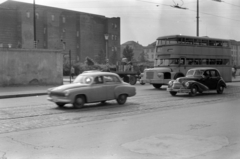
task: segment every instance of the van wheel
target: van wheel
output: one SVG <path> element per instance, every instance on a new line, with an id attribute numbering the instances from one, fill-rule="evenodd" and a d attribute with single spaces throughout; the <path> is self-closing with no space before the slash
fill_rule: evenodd
<path id="1" fill-rule="evenodd" d="M 132 75 L 129 77 L 129 82 L 131 85 L 135 85 L 137 81 L 136 77 Z"/>
<path id="2" fill-rule="evenodd" d="M 158 89 L 163 85 L 160 84 L 152 84 L 154 88 Z"/>
<path id="3" fill-rule="evenodd" d="M 75 100 L 73 104 L 74 108 L 77 108 L 78 109 L 83 107 L 85 103 L 85 97 L 83 95 L 79 95 L 75 97 Z"/>
<path id="4" fill-rule="evenodd" d="M 126 100 L 127 102 L 127 95 L 126 94 L 122 94 L 120 95 L 119 95 L 117 99 L 116 99 L 118 104 L 122 105 L 125 104 Z"/>
<path id="5" fill-rule="evenodd" d="M 173 96 L 176 96 L 177 92 L 171 91 L 170 90 L 170 94 Z"/>

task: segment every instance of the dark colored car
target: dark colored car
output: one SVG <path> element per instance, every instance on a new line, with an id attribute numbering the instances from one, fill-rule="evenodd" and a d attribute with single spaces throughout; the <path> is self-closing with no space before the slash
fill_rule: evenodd
<path id="1" fill-rule="evenodd" d="M 203 93 L 204 91 L 215 90 L 216 90 L 218 94 L 222 94 L 225 88 L 227 87 L 225 82 L 221 76 L 219 72 L 216 68 L 211 68 L 207 67 L 209 68 L 195 68 L 188 70 L 188 71 L 185 77 L 181 77 L 174 80 L 169 81 L 167 91 L 169 91 L 172 96 L 174 96 L 178 93 L 189 93 L 190 96 L 194 96 L 198 93 Z"/>

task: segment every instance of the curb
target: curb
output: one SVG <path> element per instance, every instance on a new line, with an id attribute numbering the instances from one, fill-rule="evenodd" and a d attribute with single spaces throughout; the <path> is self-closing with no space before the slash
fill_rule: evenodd
<path id="1" fill-rule="evenodd" d="M 26 94 L 18 94 L 8 95 L 4 95 L 0 96 L 0 99 L 13 98 L 23 97 L 36 96 L 47 95 L 47 93 L 28 93 Z"/>

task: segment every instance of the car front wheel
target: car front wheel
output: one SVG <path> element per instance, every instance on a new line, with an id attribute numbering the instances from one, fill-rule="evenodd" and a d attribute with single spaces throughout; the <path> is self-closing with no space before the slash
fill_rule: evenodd
<path id="1" fill-rule="evenodd" d="M 83 107 L 85 103 L 85 97 L 81 95 L 79 95 L 75 97 L 75 100 L 73 104 L 74 108 L 78 108 L 78 109 Z"/>
<path id="2" fill-rule="evenodd" d="M 221 84 L 217 86 L 217 92 L 218 94 L 222 94 L 224 90 L 224 86 Z"/>
<path id="3" fill-rule="evenodd" d="M 126 94 L 123 94 L 119 95 L 117 99 L 117 103 L 121 105 L 125 104 L 125 103 L 127 100 L 127 95 Z"/>
<path id="4" fill-rule="evenodd" d="M 196 86 L 195 85 L 191 87 L 191 91 L 190 91 L 189 95 L 193 97 L 194 96 L 196 96 L 198 90 Z"/>
<path id="5" fill-rule="evenodd" d="M 56 105 L 60 108 L 64 107 L 65 103 L 56 103 Z"/>

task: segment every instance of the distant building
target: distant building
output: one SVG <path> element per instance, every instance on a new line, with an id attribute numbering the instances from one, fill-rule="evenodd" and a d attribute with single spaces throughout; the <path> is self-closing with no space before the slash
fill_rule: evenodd
<path id="1" fill-rule="evenodd" d="M 144 47 L 144 52 L 146 56 L 146 60 L 153 62 L 154 62 L 155 58 L 155 45 L 156 47 L 155 43 L 154 41 L 154 43 L 147 45 L 149 46 Z"/>
<path id="2" fill-rule="evenodd" d="M 105 53 L 108 52 L 108 59 L 111 59 L 111 56 L 116 55 L 120 58 L 120 18 L 108 18 L 104 16 L 57 8 L 39 5 L 36 5 L 35 15 L 36 21 L 36 49 L 61 49 L 65 50 L 66 54 L 71 50 L 73 61 L 84 61 L 85 57 L 87 56 L 94 59 L 96 55 L 100 53 L 101 51 Z M 0 47 L 23 48 L 28 48 L 30 49 L 35 48 L 34 39 L 33 4 L 8 0 L 0 4 Z M 108 34 L 108 40 L 105 39 L 105 34 Z"/>
<path id="3" fill-rule="evenodd" d="M 239 41 L 231 40 L 230 39 L 231 54 L 232 58 L 233 62 L 232 60 L 233 65 L 238 66 L 239 68 L 240 64 L 240 42 Z"/>

